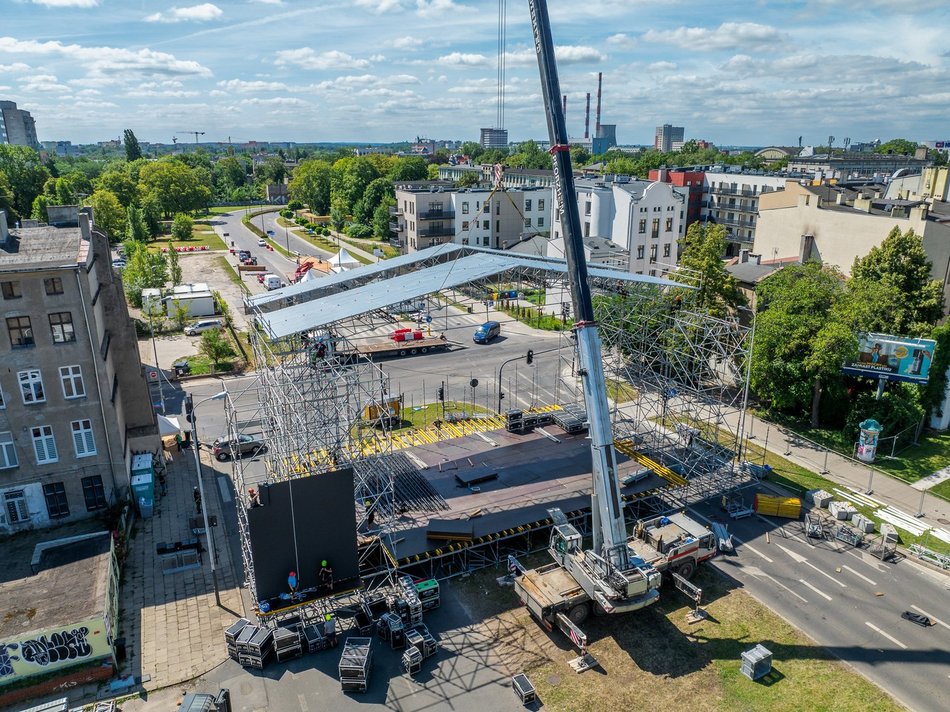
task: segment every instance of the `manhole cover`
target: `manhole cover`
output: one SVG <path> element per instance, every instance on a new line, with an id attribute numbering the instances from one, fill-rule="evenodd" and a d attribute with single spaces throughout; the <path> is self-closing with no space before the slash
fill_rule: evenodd
<path id="1" fill-rule="evenodd" d="M 946 519 L 942 518 L 937 518 L 938 523 L 945 525 L 950 525 L 950 521 Z"/>
<path id="2" fill-rule="evenodd" d="M 552 686 L 558 686 L 561 680 L 561 676 L 557 675 L 550 675 L 547 679 L 548 683 Z"/>

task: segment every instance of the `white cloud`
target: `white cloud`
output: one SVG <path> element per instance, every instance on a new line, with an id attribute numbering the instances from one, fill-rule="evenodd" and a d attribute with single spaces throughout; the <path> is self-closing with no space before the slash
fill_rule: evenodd
<path id="1" fill-rule="evenodd" d="M 8 52 L 21 55 L 33 55 L 58 56 L 75 61 L 87 68 L 91 77 L 102 77 L 112 75 L 132 74 L 149 76 L 162 75 L 172 75 L 211 76 L 211 70 L 195 61 L 177 59 L 173 55 L 145 48 L 136 50 L 104 46 L 100 47 L 87 47 L 75 44 L 65 45 L 57 41 L 41 42 L 30 40 L 18 40 L 12 37 L 0 37 L 0 52 Z"/>
<path id="2" fill-rule="evenodd" d="M 358 6 L 367 8 L 377 13 L 383 13 L 395 9 L 402 9 L 402 5 L 401 0 L 355 0 L 355 4 Z"/>
<path id="3" fill-rule="evenodd" d="M 571 64 L 603 62 L 608 58 L 593 47 L 583 46 L 559 45 L 554 48 L 557 62 L 564 65 Z M 534 48 L 506 52 L 506 64 L 513 67 L 522 66 L 531 66 L 537 64 L 537 54 Z"/>
<path id="4" fill-rule="evenodd" d="M 624 33 L 618 33 L 607 37 L 607 43 L 609 44 L 626 48 L 632 48 L 637 44 L 635 39 Z"/>
<path id="5" fill-rule="evenodd" d="M 0 64 L 0 72 L 23 72 L 28 71 L 32 68 L 30 66 L 21 62 L 15 62 L 12 64 L 6 65 Z"/>
<path id="6" fill-rule="evenodd" d="M 346 53 L 338 50 L 332 50 L 320 53 L 315 52 L 312 48 L 306 47 L 292 50 L 281 50 L 277 52 L 277 58 L 275 62 L 278 66 L 289 65 L 298 66 L 305 69 L 319 70 L 332 69 L 347 69 L 364 68 L 370 66 L 370 62 L 363 59 L 357 59 Z"/>
<path id="7" fill-rule="evenodd" d="M 85 8 L 90 8 L 95 7 L 99 4 L 98 0 L 32 0 L 33 4 L 41 5 L 53 8 L 64 8 L 68 7 Z"/>
<path id="8" fill-rule="evenodd" d="M 263 99 L 253 98 L 246 100 L 246 103 L 258 106 L 309 106 L 309 103 L 296 97 L 278 97 L 276 98 Z"/>
<path id="9" fill-rule="evenodd" d="M 58 79 L 55 75 L 37 74 L 24 78 L 21 84 L 22 88 L 26 91 L 43 92 L 59 92 L 70 91 L 66 85 L 60 83 Z"/>
<path id="10" fill-rule="evenodd" d="M 488 59 L 485 55 L 472 53 L 451 52 L 453 53 L 437 58 L 436 62 L 440 64 L 459 66 L 484 66 L 488 64 Z"/>
<path id="11" fill-rule="evenodd" d="M 285 1 L 281 0 L 249 0 L 253 3 L 265 4 L 274 5 L 283 5 Z"/>
<path id="12" fill-rule="evenodd" d="M 740 47 L 773 47 L 782 41 L 782 35 L 778 29 L 769 25 L 749 22 L 726 22 L 715 28 L 691 27 L 682 27 L 672 30 L 649 30 L 641 36 L 644 41 L 677 45 L 691 49 L 728 49 Z"/>
<path id="13" fill-rule="evenodd" d="M 411 36 L 405 36 L 400 38 L 390 41 L 389 45 L 394 48 L 406 50 L 415 48 L 422 45 L 422 40 Z"/>
<path id="14" fill-rule="evenodd" d="M 375 63 L 380 63 L 385 62 L 386 58 L 384 54 L 374 54 L 369 57 L 369 61 Z"/>
<path id="15" fill-rule="evenodd" d="M 203 93 L 195 90 L 146 88 L 138 88 L 126 92 L 126 96 L 137 98 L 151 97 L 158 98 L 189 98 L 199 96 Z"/>
<path id="16" fill-rule="evenodd" d="M 430 17 L 443 14 L 453 10 L 461 10 L 460 6 L 456 4 L 453 0 L 416 0 L 417 14 L 421 17 Z"/>
<path id="17" fill-rule="evenodd" d="M 174 23 L 190 21 L 203 22 L 217 19 L 223 15 L 223 11 L 215 5 L 210 3 L 180 8 L 176 7 L 172 7 L 164 13 L 155 13 L 144 18 L 146 22 L 169 23 Z"/>
<path id="18" fill-rule="evenodd" d="M 648 65 L 649 70 L 658 72 L 665 71 L 671 71 L 677 69 L 678 65 L 676 63 L 668 61 L 658 61 Z"/>
<path id="19" fill-rule="evenodd" d="M 241 93 L 251 93 L 265 91 L 287 91 L 291 88 L 281 82 L 270 82 L 258 80 L 252 81 L 237 79 L 218 81 L 217 86 L 230 91 Z"/>

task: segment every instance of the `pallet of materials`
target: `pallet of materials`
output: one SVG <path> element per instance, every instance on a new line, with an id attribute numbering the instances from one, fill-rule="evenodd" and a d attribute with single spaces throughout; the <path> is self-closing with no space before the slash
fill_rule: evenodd
<path id="1" fill-rule="evenodd" d="M 806 501 L 808 501 L 817 507 L 823 508 L 827 508 L 830 502 L 833 500 L 833 496 L 829 493 L 821 489 L 815 489 L 813 490 L 809 490 L 806 494 Z"/>
<path id="2" fill-rule="evenodd" d="M 801 514 L 801 500 L 798 498 L 773 496 L 756 493 L 753 507 L 756 513 L 766 516 L 773 516 L 794 519 L 800 518 Z"/>
<path id="3" fill-rule="evenodd" d="M 423 610 L 428 610 L 436 608 L 440 606 L 440 588 L 437 579 L 428 579 L 415 584 L 415 588 Z"/>
<path id="4" fill-rule="evenodd" d="M 852 523 L 855 528 L 864 534 L 872 534 L 875 530 L 875 522 L 862 514 L 855 514 L 852 518 Z"/>
<path id="5" fill-rule="evenodd" d="M 345 642 L 338 668 L 342 691 L 347 692 L 367 692 L 369 680 L 372 665 L 372 638 L 364 637 L 350 637 Z"/>
<path id="6" fill-rule="evenodd" d="M 828 510 L 837 520 L 848 521 L 857 511 L 850 502 L 832 501 L 828 506 Z"/>

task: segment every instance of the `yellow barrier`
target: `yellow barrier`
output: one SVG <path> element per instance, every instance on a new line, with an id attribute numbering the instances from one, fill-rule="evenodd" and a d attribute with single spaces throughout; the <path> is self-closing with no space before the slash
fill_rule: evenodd
<path id="1" fill-rule="evenodd" d="M 755 495 L 754 504 L 754 510 L 761 515 L 782 517 L 793 519 L 798 519 L 801 515 L 801 502 L 800 498 L 771 496 L 759 493 Z"/>

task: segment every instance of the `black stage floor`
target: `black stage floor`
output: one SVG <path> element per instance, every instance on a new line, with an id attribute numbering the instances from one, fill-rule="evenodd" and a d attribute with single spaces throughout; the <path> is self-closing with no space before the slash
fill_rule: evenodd
<path id="1" fill-rule="evenodd" d="M 547 519 L 547 509 L 558 507 L 566 513 L 590 508 L 591 474 L 590 442 L 585 433 L 569 435 L 556 426 L 546 426 L 544 430 L 557 438 L 557 442 L 537 432 L 517 436 L 502 430 L 414 448 L 406 452 L 419 468 L 422 474 L 446 501 L 450 509 L 434 515 L 443 530 L 461 531 L 477 543 L 478 539 Z M 397 562 L 445 548 L 449 542 L 445 538 L 435 539 L 427 537 L 428 516 L 410 511 L 396 522 L 391 553 Z M 669 482 L 653 473 L 630 487 L 620 487 L 623 495 L 634 496 L 669 486 Z M 642 468 L 639 464 L 617 452 L 619 481 Z M 459 485 L 459 477 L 464 480 L 470 473 L 497 472 L 497 478 L 480 483 L 471 488 Z"/>

